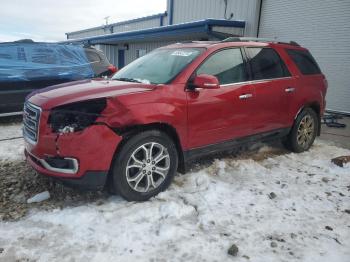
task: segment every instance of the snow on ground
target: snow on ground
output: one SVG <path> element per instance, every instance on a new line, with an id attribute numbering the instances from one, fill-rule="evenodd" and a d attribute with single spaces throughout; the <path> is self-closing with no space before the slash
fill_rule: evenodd
<path id="1" fill-rule="evenodd" d="M 16 160 L 23 159 L 24 144 L 23 139 L 10 139 L 13 138 L 17 138 L 22 136 L 22 124 L 20 123 L 16 123 L 12 124 L 0 125 L 0 160 Z"/>
<path id="2" fill-rule="evenodd" d="M 300 154 L 288 153 L 254 161 L 252 157 L 238 159 L 230 156 L 216 161 L 211 165 L 177 177 L 169 189 L 151 200 L 143 203 L 131 203 L 114 196 L 103 202 L 49 211 L 32 210 L 26 218 L 15 222 L 0 222 L 0 261 L 166 261 L 291 261 L 350 261 L 350 214 L 343 211 L 350 209 L 350 165 L 342 168 L 331 163 L 330 158 L 342 155 L 350 155 L 350 151 L 321 142 L 317 142 L 310 151 Z M 228 256 L 227 251 L 232 244 L 237 244 L 239 251 L 237 257 Z M 263 147 L 257 154 L 269 152 L 271 147 Z"/>

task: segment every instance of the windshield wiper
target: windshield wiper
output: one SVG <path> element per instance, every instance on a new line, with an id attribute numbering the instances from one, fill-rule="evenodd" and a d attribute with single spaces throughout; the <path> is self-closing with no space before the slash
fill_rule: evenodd
<path id="1" fill-rule="evenodd" d="M 114 78 L 113 80 L 123 81 L 130 82 L 141 83 L 141 81 L 131 78 L 125 78 L 121 77 L 123 78 Z"/>

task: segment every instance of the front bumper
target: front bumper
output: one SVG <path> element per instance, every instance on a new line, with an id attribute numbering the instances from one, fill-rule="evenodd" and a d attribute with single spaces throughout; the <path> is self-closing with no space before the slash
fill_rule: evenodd
<path id="1" fill-rule="evenodd" d="M 79 132 L 63 134 L 56 134 L 51 132 L 43 127 L 41 127 L 37 144 L 35 144 L 25 141 L 25 153 L 27 161 L 38 173 L 55 178 L 63 183 L 88 189 L 101 189 L 105 184 L 108 173 L 115 153 L 118 146 L 123 137 L 117 135 L 115 132 L 105 125 L 93 125 Z"/>
<path id="2" fill-rule="evenodd" d="M 87 171 L 81 176 L 77 178 L 73 178 L 61 176 L 57 173 L 53 174 L 41 166 L 37 161 L 33 159 L 33 156 L 29 155 L 27 151 L 24 151 L 27 157 L 27 161 L 39 174 L 50 177 L 56 181 L 63 184 L 68 186 L 86 190 L 102 190 L 105 186 L 107 179 L 108 171 Z"/>
<path id="3" fill-rule="evenodd" d="M 72 178 L 64 176 L 60 176 L 59 172 L 54 173 L 49 170 L 45 169 L 36 158 L 31 155 L 25 150 L 25 154 L 28 162 L 39 174 L 50 177 L 56 181 L 63 184 L 68 186 L 86 190 L 102 190 L 104 187 L 107 180 L 108 171 L 87 171 L 79 177 Z"/>

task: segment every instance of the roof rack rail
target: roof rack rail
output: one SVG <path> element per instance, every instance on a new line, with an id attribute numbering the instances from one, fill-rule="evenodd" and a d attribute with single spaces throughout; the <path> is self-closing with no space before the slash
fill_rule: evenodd
<path id="1" fill-rule="evenodd" d="M 297 42 L 293 41 L 285 42 L 287 41 L 280 41 L 276 39 L 261 38 L 251 37 L 230 37 L 220 41 L 223 42 L 268 42 L 284 44 L 288 44 L 296 46 L 300 46 Z"/>
<path id="2" fill-rule="evenodd" d="M 216 43 L 219 41 L 205 40 L 187 40 L 183 41 L 175 43 L 176 44 L 181 44 L 196 43 L 210 43 L 208 44 L 212 43 Z"/>
<path id="3" fill-rule="evenodd" d="M 186 40 L 184 41 L 174 43 L 176 44 L 182 44 L 193 43 L 193 40 Z"/>

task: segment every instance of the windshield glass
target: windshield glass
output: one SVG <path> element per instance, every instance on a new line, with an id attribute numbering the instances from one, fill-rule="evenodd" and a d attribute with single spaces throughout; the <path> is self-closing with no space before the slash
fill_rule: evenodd
<path id="1" fill-rule="evenodd" d="M 147 83 L 152 84 L 163 84 L 167 83 L 171 80 L 178 74 L 202 52 L 202 48 L 176 48 L 174 49 L 162 49 L 156 50 L 134 61 L 116 73 L 111 79 L 123 81 Z"/>

